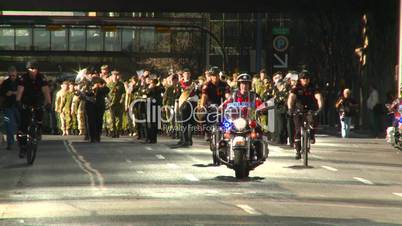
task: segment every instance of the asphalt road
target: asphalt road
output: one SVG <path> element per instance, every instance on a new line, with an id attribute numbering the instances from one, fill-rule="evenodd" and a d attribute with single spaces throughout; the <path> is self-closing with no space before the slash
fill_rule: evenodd
<path id="1" fill-rule="evenodd" d="M 143 144 L 129 137 L 117 139 L 104 138 L 102 143 L 92 144 L 81 141 L 81 137 L 44 136 L 37 158 L 33 166 L 27 166 L 24 160 L 18 159 L 16 149 L 10 151 L 0 148 L 0 225 L 199 225 L 402 225 L 402 152 L 393 148 L 380 139 L 342 139 L 326 136 L 318 136 L 316 145 L 313 145 L 309 168 L 302 167 L 302 162 L 294 159 L 294 151 L 286 147 L 270 146 L 270 154 L 267 162 L 250 173 L 250 178 L 246 180 L 237 180 L 234 176 L 234 171 L 223 166 L 217 167 L 211 166 L 211 154 L 204 141 L 198 140 L 192 148 L 170 149 L 167 145 L 176 142 L 166 138 L 159 138 L 159 144 Z"/>

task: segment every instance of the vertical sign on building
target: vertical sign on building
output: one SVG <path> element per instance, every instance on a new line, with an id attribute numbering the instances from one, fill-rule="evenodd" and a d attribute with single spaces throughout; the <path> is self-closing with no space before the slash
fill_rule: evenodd
<path id="1" fill-rule="evenodd" d="M 289 30 L 288 28 L 280 27 L 272 28 L 273 38 L 273 69 L 274 72 L 279 70 L 283 71 L 287 70 L 288 66 L 288 55 L 289 39 L 288 41 Z"/>

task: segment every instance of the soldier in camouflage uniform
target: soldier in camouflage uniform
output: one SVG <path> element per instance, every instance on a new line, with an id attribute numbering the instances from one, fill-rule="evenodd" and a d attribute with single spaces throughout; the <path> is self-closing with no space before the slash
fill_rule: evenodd
<path id="1" fill-rule="evenodd" d="M 86 134 L 85 125 L 85 103 L 84 99 L 80 98 L 80 96 L 76 95 L 74 95 L 72 104 L 71 109 L 72 115 L 75 115 L 77 119 L 77 128 L 80 136 Z M 76 85 L 76 89 L 79 89 L 79 85 Z"/>
<path id="2" fill-rule="evenodd" d="M 175 140 L 177 133 L 176 135 L 175 124 L 175 118 L 174 111 L 175 101 L 180 98 L 181 93 L 181 89 L 180 85 L 178 81 L 178 75 L 175 74 L 171 76 L 171 80 L 168 85 L 163 96 L 163 100 L 162 105 L 164 108 L 165 106 L 164 111 L 165 112 L 164 117 L 165 121 L 168 120 L 168 126 L 167 131 Z"/>
<path id="3" fill-rule="evenodd" d="M 66 94 L 66 97 L 64 105 L 62 109 L 63 114 L 65 118 L 66 126 L 66 135 L 70 135 L 71 133 L 72 124 L 71 109 L 72 102 L 74 95 L 74 89 L 72 85 L 71 87 L 71 81 L 68 86 L 68 90 Z"/>
<path id="4" fill-rule="evenodd" d="M 68 91 L 68 83 L 69 82 L 65 81 L 61 84 L 61 88 L 56 94 L 55 107 L 55 111 L 58 115 L 60 120 L 60 129 L 63 131 L 62 135 L 66 135 L 66 123 L 65 118 L 62 111 L 63 107 L 65 103 L 66 95 Z"/>
<path id="5" fill-rule="evenodd" d="M 253 89 L 260 98 L 264 101 L 266 101 L 271 98 L 272 88 L 270 80 L 269 80 L 267 75 L 265 69 L 262 69 L 259 74 L 259 78 L 253 80 L 252 87 Z M 258 119 L 261 124 L 264 132 L 268 132 L 267 128 L 268 122 L 268 115 L 266 114 L 261 114 Z"/>
<path id="6" fill-rule="evenodd" d="M 125 95 L 125 105 L 124 103 L 125 108 L 125 112 L 127 116 L 129 133 L 130 136 L 134 136 L 134 134 L 136 130 L 136 124 L 134 120 L 133 115 L 130 115 L 130 111 L 131 103 L 138 98 L 138 78 L 137 76 L 133 76 L 130 80 L 124 83 L 126 92 Z M 133 108 L 131 109 L 131 113 L 135 115 L 135 111 L 138 109 Z"/>
<path id="7" fill-rule="evenodd" d="M 146 101 L 147 95 L 146 97 L 148 86 L 147 81 L 149 82 L 148 78 L 149 76 L 149 71 L 145 70 L 143 75 L 140 76 L 139 79 L 137 86 L 135 88 L 135 93 L 136 99 L 135 97 L 136 102 L 134 106 L 135 112 L 134 110 L 134 115 L 136 120 L 145 120 L 146 118 L 146 103 L 142 101 Z M 142 122 L 136 122 L 136 129 L 137 139 L 141 139 L 146 138 L 146 123 Z"/>
<path id="8" fill-rule="evenodd" d="M 70 126 L 70 134 L 72 134 L 77 135 L 76 130 L 77 132 L 78 128 L 77 114 L 75 114 L 72 108 L 73 107 L 73 103 L 75 95 L 74 94 L 75 90 L 75 86 L 74 82 L 71 82 L 69 85 L 69 92 L 71 92 L 72 97 L 71 101 L 70 110 L 70 115 L 71 119 Z"/>
<path id="9" fill-rule="evenodd" d="M 275 143 L 280 144 L 286 144 L 287 142 L 287 120 L 286 116 L 287 110 L 287 102 L 289 91 L 289 87 L 286 82 L 282 80 L 282 74 L 276 74 L 273 79 L 275 81 L 275 85 L 273 90 L 275 109 L 275 130 L 273 139 Z"/>
<path id="10" fill-rule="evenodd" d="M 110 81 L 107 85 L 107 86 L 110 90 L 109 94 L 108 95 L 109 103 L 109 107 L 110 117 L 108 120 L 108 128 L 110 129 L 113 138 L 118 138 L 119 136 L 119 132 L 121 131 L 122 127 L 122 115 L 124 108 L 124 97 L 125 89 L 124 85 L 120 80 L 119 82 L 118 76 L 119 72 L 117 71 L 112 71 L 112 75 L 110 77 L 109 81 Z"/>

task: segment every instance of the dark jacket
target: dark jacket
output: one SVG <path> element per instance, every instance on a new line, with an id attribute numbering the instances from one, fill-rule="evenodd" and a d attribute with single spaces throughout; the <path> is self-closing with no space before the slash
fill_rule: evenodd
<path id="1" fill-rule="evenodd" d="M 16 95 L 7 96 L 6 93 L 9 91 L 13 91 L 13 92 L 17 91 L 18 84 L 18 80 L 17 79 L 13 81 L 9 78 L 8 77 L 3 83 L 1 87 L 1 95 L 4 99 L 2 106 L 3 107 L 7 108 L 15 106 L 16 102 Z"/>

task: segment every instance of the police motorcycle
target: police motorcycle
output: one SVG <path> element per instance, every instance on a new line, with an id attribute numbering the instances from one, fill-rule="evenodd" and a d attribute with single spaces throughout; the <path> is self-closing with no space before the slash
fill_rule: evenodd
<path id="1" fill-rule="evenodd" d="M 401 138 L 402 130 L 402 99 L 397 99 L 394 104 L 396 105 L 392 107 L 391 106 L 387 106 L 390 110 L 389 114 L 393 114 L 394 118 L 392 126 L 387 128 L 387 142 L 389 143 L 396 148 L 397 148 L 402 150 L 402 136 Z"/>
<path id="2" fill-rule="evenodd" d="M 211 144 L 215 145 L 213 153 L 213 159 L 225 165 L 229 168 L 234 170 L 236 178 L 240 179 L 249 177 L 249 171 L 253 170 L 258 166 L 264 163 L 267 158 L 269 153 L 268 146 L 268 140 L 258 124 L 256 118 L 256 114 L 260 112 L 263 108 L 256 109 L 254 101 L 248 102 L 234 102 L 227 104 L 226 108 L 218 115 L 220 119 L 216 126 L 214 127 L 212 135 Z M 253 97 L 251 100 L 255 100 Z M 248 95 L 250 96 L 250 91 Z"/>

